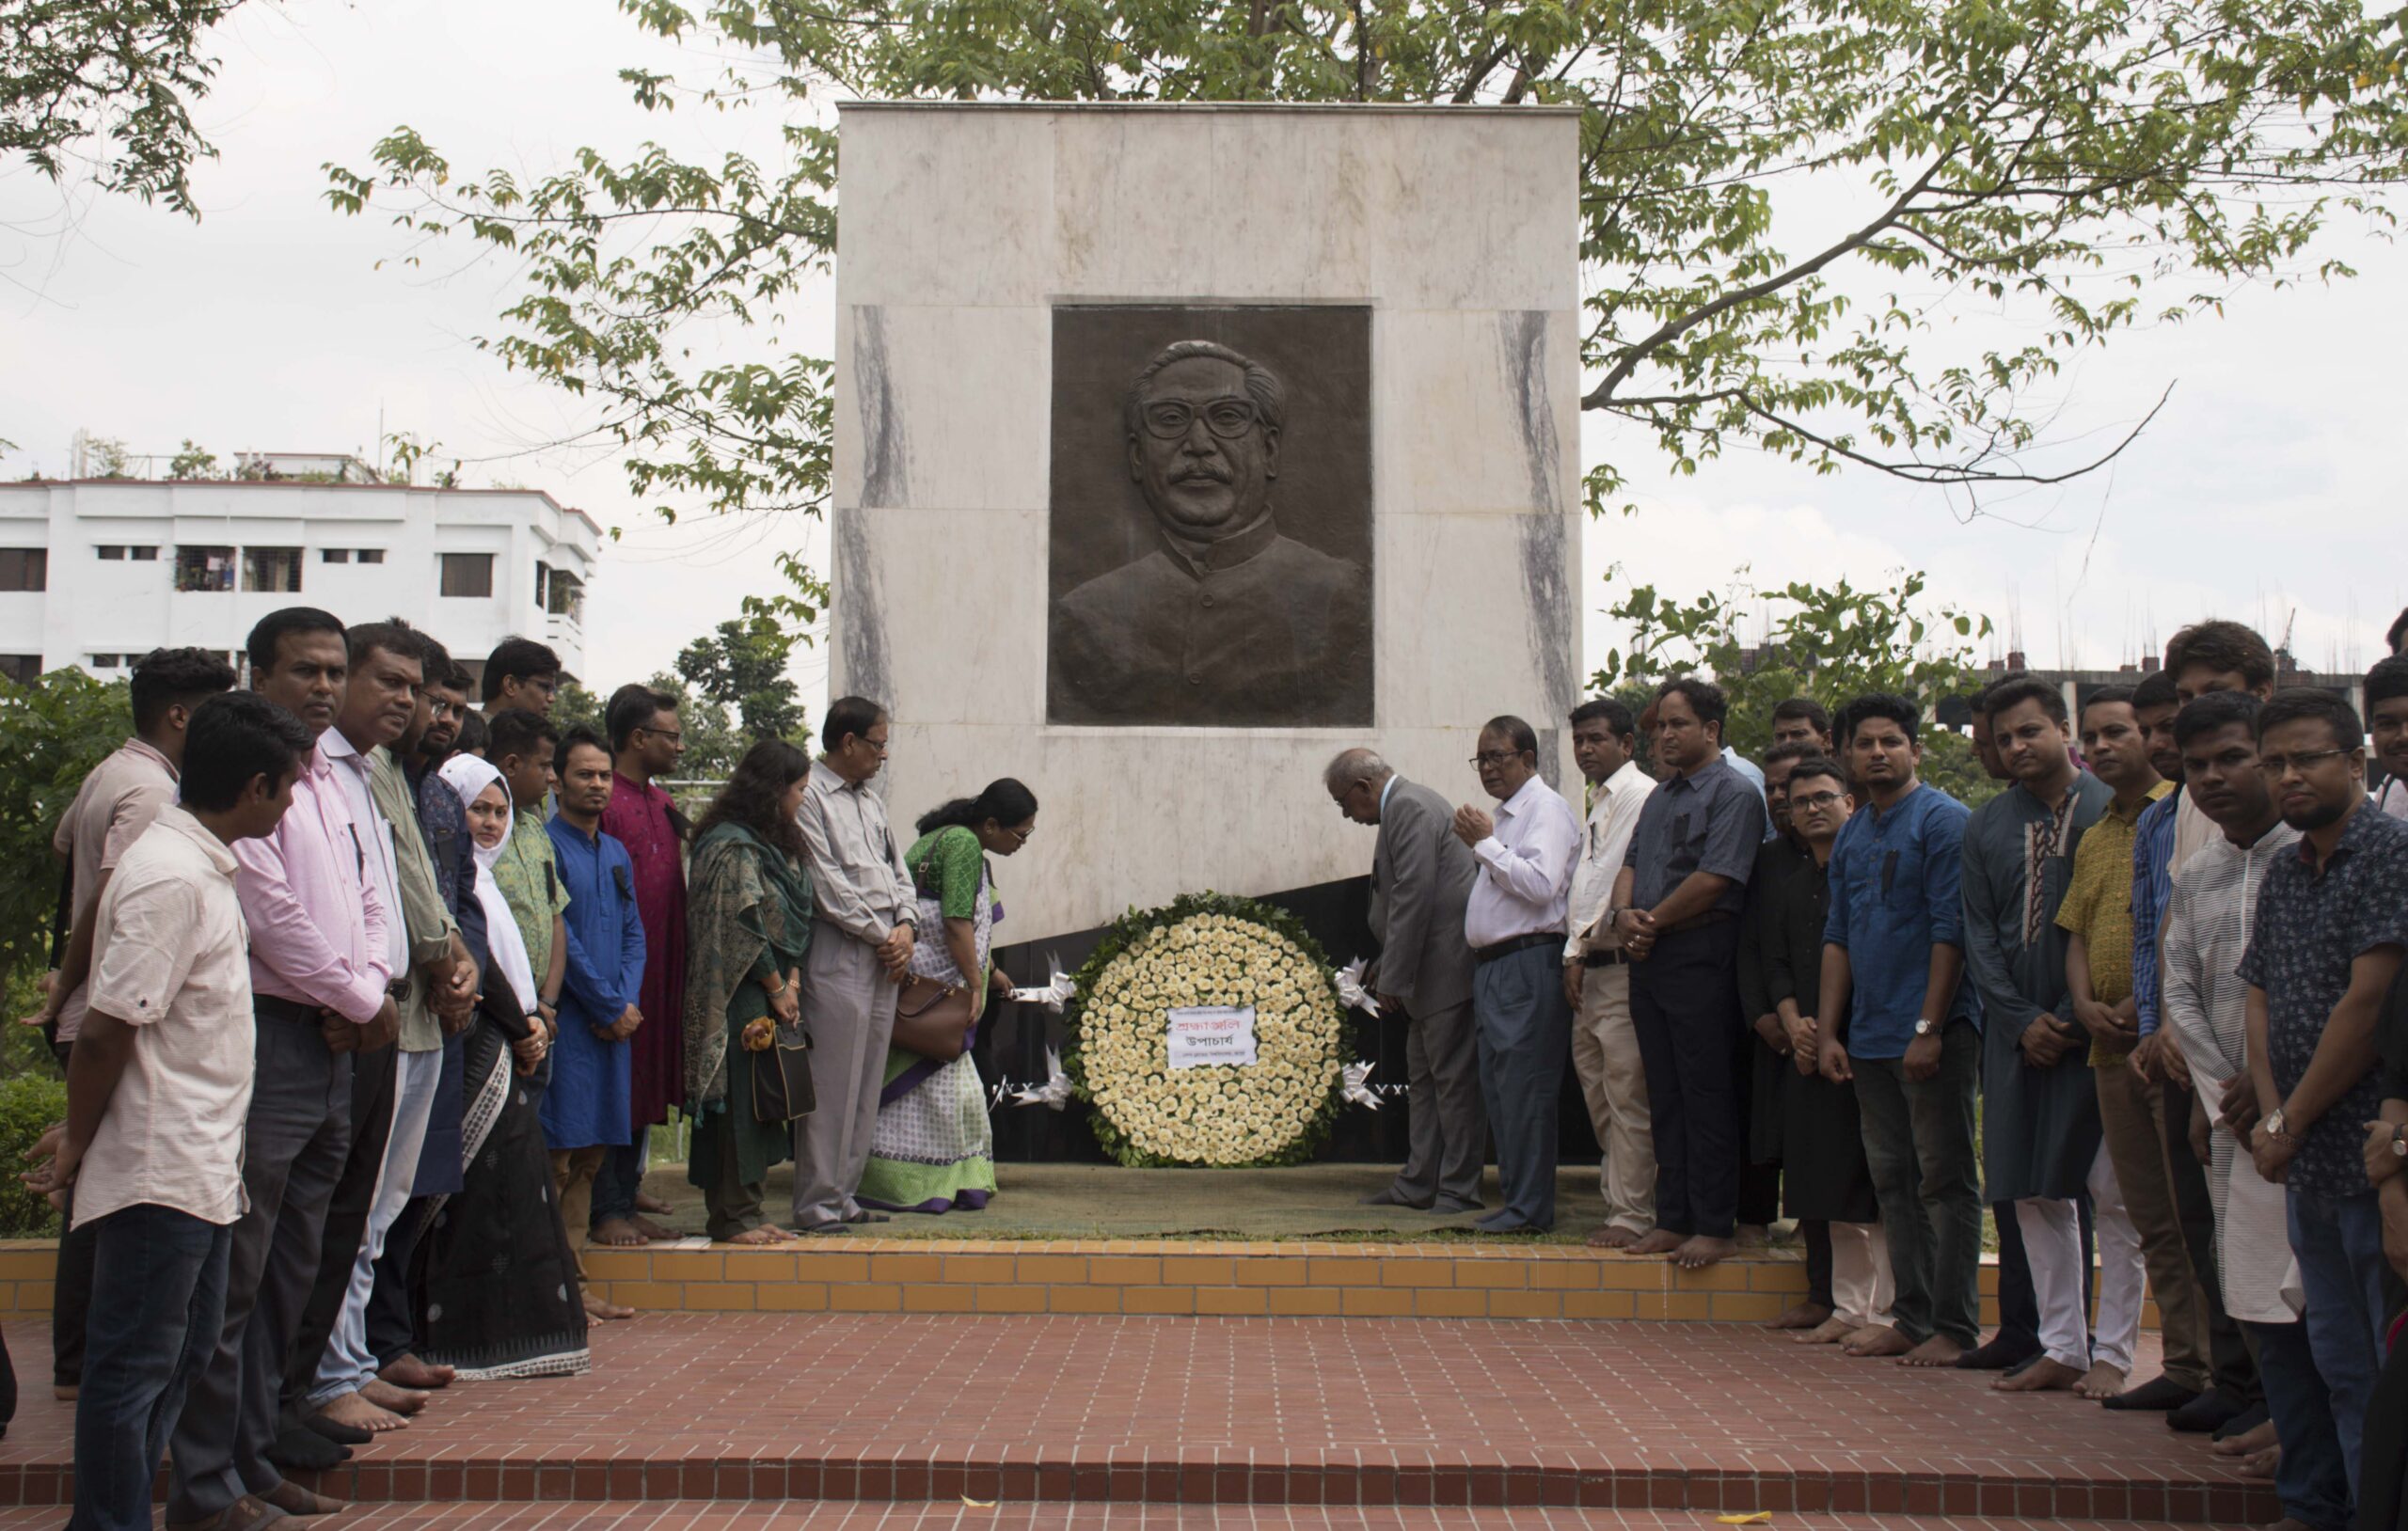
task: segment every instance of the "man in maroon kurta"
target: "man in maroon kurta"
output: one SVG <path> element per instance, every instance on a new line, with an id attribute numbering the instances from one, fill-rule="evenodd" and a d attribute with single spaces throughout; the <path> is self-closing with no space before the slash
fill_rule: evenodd
<path id="1" fill-rule="evenodd" d="M 672 774 L 685 749 L 674 697 L 633 684 L 613 693 L 605 715 L 615 765 L 612 790 L 600 828 L 626 845 L 634 866 L 634 893 L 648 953 L 637 1006 L 646 1021 L 633 1035 L 631 1118 L 628 1145 L 612 1150 L 596 1180 L 592 1238 L 599 1243 L 630 1244 L 675 1235 L 643 1215 L 669 1209 L 641 1193 L 648 1129 L 683 1102 L 683 1011 L 688 906 L 681 844 L 687 823 L 654 779 Z"/>

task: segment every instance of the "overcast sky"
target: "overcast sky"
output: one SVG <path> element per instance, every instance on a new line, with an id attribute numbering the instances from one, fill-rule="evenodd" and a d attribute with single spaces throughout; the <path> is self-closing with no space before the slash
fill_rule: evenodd
<path id="1" fill-rule="evenodd" d="M 416 272 L 388 265 L 402 238 L 379 217 L 341 219 L 325 206 L 323 161 L 364 166 L 371 144 L 399 122 L 418 126 L 461 172 L 554 166 L 582 142 L 620 150 L 650 135 L 703 157 L 761 143 L 768 125 L 684 111 L 665 120 L 633 109 L 615 70 L 693 64 L 642 40 L 607 0 L 394 0 L 371 6 L 246 4 L 226 29 L 222 83 L 199 114 L 223 155 L 195 176 L 202 221 L 51 185 L 20 169 L 0 179 L 0 438 L 20 444 L 0 473 L 63 472 L 78 427 L 164 454 L 188 436 L 212 450 L 375 450 L 380 419 L 468 460 L 467 482 L 537 486 L 622 529 L 587 607 L 591 669 L 604 685 L 665 667 L 679 646 L 780 581 L 766 554 L 825 532 L 794 519 L 660 525 L 631 497 L 610 453 L 555 447 L 581 423 L 574 402 L 508 372 L 470 344 L 515 289 L 508 266 L 438 250 Z M 2159 422 L 2110 470 L 2070 486 L 2001 501 L 1968 520 L 1962 505 L 1859 471 L 1830 477 L 1748 453 L 1673 478 L 1648 439 L 1589 420 L 1584 463 L 1618 457 L 1642 512 L 1588 528 L 1584 568 L 1592 613 L 1608 605 L 1608 567 L 1681 595 L 1740 582 L 1875 580 L 1902 566 L 1929 570 L 1935 596 L 1989 615 L 2038 662 L 2113 667 L 2208 612 L 2293 628 L 2293 648 L 2310 667 L 2363 668 L 2408 595 L 2399 459 L 2408 341 L 2408 256 L 2353 237 L 2335 245 L 2363 275 L 2337 288 L 2242 293 L 2224 318 L 2124 337 L 2066 378 L 2065 430 L 2115 434 L 2176 384 Z M 814 652 L 797 663 L 815 705 L 824 687 L 825 659 Z M 1592 664 L 1619 635 L 1593 613 L 1587 635 Z M 789 340 L 826 332 L 825 292 Z"/>

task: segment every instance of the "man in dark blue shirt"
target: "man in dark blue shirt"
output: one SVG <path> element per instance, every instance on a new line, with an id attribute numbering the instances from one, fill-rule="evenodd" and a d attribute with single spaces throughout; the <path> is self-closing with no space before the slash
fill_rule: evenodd
<path id="1" fill-rule="evenodd" d="M 1822 1073 L 1834 1081 L 1853 1081 L 1894 1278 L 1893 1324 L 1851 1336 L 1846 1347 L 1852 1355 L 1899 1355 L 1909 1366 L 1951 1366 L 1977 1338 L 1981 1210 L 1974 1132 L 1974 1102 L 1980 1045 L 1978 1006 L 1964 975 L 1960 861 L 1967 808 L 1919 779 L 1921 709 L 1908 698 L 1877 694 L 1860 698 L 1841 719 L 1850 766 L 1868 801 L 1839 833 L 1829 865 L 1830 899 L 1818 1014 L 1849 1017 L 1847 1042 L 1827 1033 L 1820 1044 Z"/>

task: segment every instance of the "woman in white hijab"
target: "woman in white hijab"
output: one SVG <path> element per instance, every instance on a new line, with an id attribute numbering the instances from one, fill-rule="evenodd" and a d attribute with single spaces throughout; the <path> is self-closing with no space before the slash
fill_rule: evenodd
<path id="1" fill-rule="evenodd" d="M 477 865 L 475 893 L 485 914 L 488 949 L 476 1022 L 466 1036 L 463 1190 L 432 1205 L 430 1225 L 421 1239 L 419 1329 L 424 1361 L 454 1366 L 462 1379 L 574 1375 L 588 1370 L 587 1320 L 577 1283 L 574 1257 L 552 1192 L 551 1166 L 535 1102 L 524 1081 L 545 1055 L 548 1038 L 536 1010 L 537 990 L 519 926 L 490 872 L 511 830 L 512 808 L 507 786 L 495 766 L 463 753 L 444 763 L 439 774 L 465 802 Z"/>

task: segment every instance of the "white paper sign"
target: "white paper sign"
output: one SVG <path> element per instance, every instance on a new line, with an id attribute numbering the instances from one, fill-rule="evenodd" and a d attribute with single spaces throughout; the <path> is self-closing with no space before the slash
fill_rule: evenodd
<path id="1" fill-rule="evenodd" d="M 1257 1062 L 1254 1007 L 1208 1006 L 1169 1009 L 1168 1014 L 1168 1066 L 1175 1070 L 1202 1065 L 1251 1065 Z"/>

